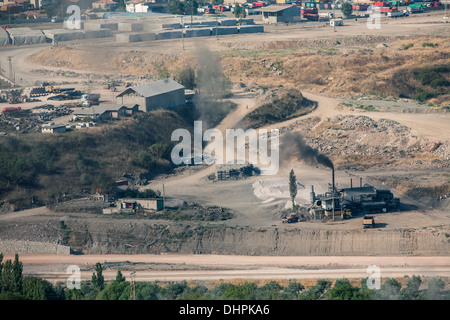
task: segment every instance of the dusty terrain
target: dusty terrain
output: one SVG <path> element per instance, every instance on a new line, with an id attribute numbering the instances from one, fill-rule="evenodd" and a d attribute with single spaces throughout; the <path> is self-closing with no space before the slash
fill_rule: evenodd
<path id="1" fill-rule="evenodd" d="M 145 280 L 168 279 L 246 277 L 281 277 L 364 276 L 368 264 L 384 265 L 389 275 L 417 274 L 449 276 L 450 192 L 448 188 L 450 176 L 450 113 L 407 99 L 362 95 L 375 82 L 380 93 L 394 75 L 408 67 L 412 58 L 418 65 L 449 64 L 449 28 L 442 21 L 442 12 L 391 20 L 383 20 L 382 29 L 368 30 L 362 21 L 348 21 L 334 33 L 329 27 L 318 24 L 307 26 L 269 26 L 263 34 L 201 39 L 201 44 L 216 55 L 225 73 L 234 83 L 241 82 L 245 85 L 234 90 L 231 99 L 238 107 L 217 127 L 222 130 L 234 127 L 263 100 L 266 86 L 297 87 L 306 98 L 319 102 L 318 107 L 310 114 L 266 127 L 302 133 L 311 145 L 330 155 L 337 167 L 336 180 L 339 186 L 349 186 L 351 177 L 356 185 L 360 179 L 377 187 L 390 188 L 402 203 L 401 211 L 376 215 L 376 229 L 362 230 L 361 217 L 340 221 L 306 221 L 289 225 L 281 223 L 280 212 L 290 200 L 285 188 L 289 170 L 294 169 L 301 186 L 297 199 L 299 203 L 306 202 L 311 184 L 320 192 L 325 191 L 330 181 L 330 170 L 319 166 L 309 166 L 297 161 L 284 161 L 275 176 L 259 176 L 237 181 L 211 182 L 206 177 L 216 169 L 212 166 L 157 178 L 146 187 L 161 190 L 164 183 L 166 196 L 175 202 L 185 201 L 230 208 L 236 213 L 232 220 L 196 223 L 126 217 L 119 218 L 94 214 L 52 212 L 44 208 L 0 215 L 0 239 L 57 242 L 63 235 L 58 221 L 64 221 L 71 231 L 71 244 L 89 256 L 49 257 L 24 255 L 23 260 L 29 274 L 46 274 L 44 262 L 55 265 L 55 278 L 61 277 L 65 266 L 71 264 L 92 264 L 105 261 L 198 266 L 193 270 L 164 273 L 142 271 L 138 278 Z M 16 76 L 29 86 L 47 77 L 58 82 L 102 92 L 102 100 L 111 100 L 111 93 L 100 90 L 107 79 L 123 78 L 135 84 L 141 84 L 167 71 L 172 74 L 187 65 L 198 65 L 198 41 L 185 38 L 184 51 L 177 40 L 134 44 L 131 48 L 109 41 L 73 43 L 55 48 L 44 46 L 1 48 L 0 53 L 14 55 Z M 288 268 L 293 265 L 327 269 L 324 274 Z M 448 95 L 442 95 L 434 102 L 440 107 L 448 104 Z M 108 256 L 104 254 L 156 254 L 160 255 Z M 439 44 L 434 48 L 420 46 L 427 41 Z M 368 111 L 359 105 L 375 105 L 376 110 Z M 407 43 L 415 43 L 408 51 L 400 49 Z M 439 186 L 440 194 L 430 191 Z M 419 194 L 413 192 L 417 187 L 422 187 Z M 331 62 L 336 67 L 327 70 Z M 113 277 L 114 270 L 106 275 Z M 179 253 L 174 256 L 163 253 Z"/>
<path id="2" fill-rule="evenodd" d="M 352 279 L 364 278 L 371 275 L 367 268 L 374 265 L 380 267 L 382 279 L 418 275 L 425 278 L 438 276 L 444 279 L 450 277 L 449 261 L 448 257 L 360 257 L 338 257 L 334 256 L 322 257 L 285 257 L 217 255 L 91 255 L 85 256 L 37 255 L 26 254 L 21 256 L 21 260 L 24 264 L 24 271 L 25 275 L 42 276 L 55 283 L 59 281 L 65 282 L 67 278 L 66 269 L 71 265 L 80 266 L 81 280 L 89 280 L 92 275 L 94 263 L 101 262 L 104 268 L 103 274 L 106 281 L 113 280 L 119 269 L 127 279 L 131 279 L 131 272 L 135 272 L 135 281 L 206 281 L 210 282 L 223 281 L 250 281 L 270 279 L 301 279 L 303 284 L 308 279 L 328 278 L 332 279 L 345 277 Z M 6 255 L 7 260 L 13 256 Z"/>

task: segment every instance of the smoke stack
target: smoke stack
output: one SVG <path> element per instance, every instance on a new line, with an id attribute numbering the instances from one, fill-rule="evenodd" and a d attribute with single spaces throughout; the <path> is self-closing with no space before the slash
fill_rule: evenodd
<path id="1" fill-rule="evenodd" d="M 335 177 L 334 166 L 332 169 L 332 190 L 334 196 L 335 188 Z"/>
<path id="2" fill-rule="evenodd" d="M 350 189 L 352 189 L 352 177 L 350 180 Z"/>
<path id="3" fill-rule="evenodd" d="M 315 200 L 315 196 L 314 187 L 315 186 L 311 185 L 311 189 L 310 198 L 311 204 L 314 204 Z"/>
<path id="4" fill-rule="evenodd" d="M 362 188 L 362 178 L 360 176 L 360 188 Z"/>

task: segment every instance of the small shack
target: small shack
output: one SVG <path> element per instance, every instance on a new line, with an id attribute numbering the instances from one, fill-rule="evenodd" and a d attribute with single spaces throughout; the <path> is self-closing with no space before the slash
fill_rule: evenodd
<path id="1" fill-rule="evenodd" d="M 119 199 L 117 202 L 117 207 L 119 211 L 131 211 L 135 212 L 135 211 L 140 209 L 147 210 L 152 210 L 159 211 L 164 209 L 164 202 L 163 198 L 128 198 L 126 199 Z"/>
<path id="2" fill-rule="evenodd" d="M 64 125 L 43 125 L 41 129 L 42 133 L 48 133 L 52 134 L 57 133 L 62 133 L 66 132 L 66 126 Z"/>

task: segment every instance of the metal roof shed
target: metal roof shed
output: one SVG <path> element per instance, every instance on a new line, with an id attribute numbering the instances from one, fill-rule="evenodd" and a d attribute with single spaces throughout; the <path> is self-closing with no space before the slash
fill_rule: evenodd
<path id="1" fill-rule="evenodd" d="M 172 79 L 171 78 L 157 81 L 147 84 L 129 88 L 118 95 L 117 97 L 122 99 L 122 103 L 131 104 L 138 104 L 141 111 L 147 112 L 153 110 L 163 108 L 170 108 L 185 104 L 185 87 Z"/>
<path id="2" fill-rule="evenodd" d="M 268 23 L 283 23 L 296 22 L 300 22 L 301 18 L 300 8 L 296 6 L 290 6 L 270 5 L 261 9 L 263 16 L 263 22 Z"/>

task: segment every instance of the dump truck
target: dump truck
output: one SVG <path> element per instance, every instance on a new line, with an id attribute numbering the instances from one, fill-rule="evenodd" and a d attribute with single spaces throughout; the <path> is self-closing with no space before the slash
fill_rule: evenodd
<path id="1" fill-rule="evenodd" d="M 92 105 L 98 105 L 100 96 L 99 94 L 83 94 L 81 98 L 82 105 L 88 107 Z"/>
<path id="2" fill-rule="evenodd" d="M 375 224 L 374 217 L 372 216 L 364 216 L 363 221 L 363 227 L 366 228 L 373 228 Z"/>

